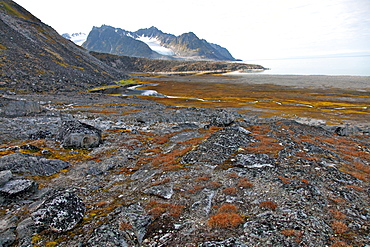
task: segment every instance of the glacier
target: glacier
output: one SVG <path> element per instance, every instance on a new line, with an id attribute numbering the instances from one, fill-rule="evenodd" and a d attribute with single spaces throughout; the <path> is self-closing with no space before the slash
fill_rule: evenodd
<path id="1" fill-rule="evenodd" d="M 154 51 L 162 55 L 167 55 L 171 56 L 176 54 L 172 51 L 172 50 L 161 45 L 159 40 L 155 37 L 141 36 L 137 38 L 136 39 L 141 41 L 145 43 Z"/>

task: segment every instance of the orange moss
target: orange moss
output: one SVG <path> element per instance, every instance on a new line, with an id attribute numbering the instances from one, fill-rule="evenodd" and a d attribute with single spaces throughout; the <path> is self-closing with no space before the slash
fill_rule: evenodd
<path id="1" fill-rule="evenodd" d="M 339 196 L 329 196 L 328 199 L 329 199 L 335 203 L 338 204 L 342 204 L 346 203 L 346 200 L 343 198 Z"/>
<path id="2" fill-rule="evenodd" d="M 211 216 L 207 223 L 209 227 L 214 228 L 234 228 L 238 226 L 242 223 L 244 222 L 243 218 L 241 217 L 237 214 L 237 210 L 238 210 L 236 206 L 232 204 L 224 204 L 218 209 L 217 214 Z"/>
<path id="3" fill-rule="evenodd" d="M 337 240 L 335 240 L 335 242 L 331 245 L 329 246 L 332 247 L 351 247 L 353 246 L 349 245 L 345 242 Z"/>
<path id="4" fill-rule="evenodd" d="M 202 177 L 198 177 L 194 180 L 197 181 L 207 181 L 211 178 L 203 176 Z"/>
<path id="5" fill-rule="evenodd" d="M 346 232 L 348 229 L 347 225 L 344 223 L 340 221 L 336 221 L 332 223 L 331 226 L 334 232 L 334 233 L 338 234 L 342 234 Z"/>
<path id="6" fill-rule="evenodd" d="M 162 180 L 154 183 L 150 186 L 155 186 L 166 183 L 170 182 L 172 180 L 170 178 L 166 178 Z"/>
<path id="7" fill-rule="evenodd" d="M 153 138 L 151 141 L 152 143 L 160 145 L 164 144 L 168 142 L 169 142 L 170 135 L 171 136 L 173 135 L 167 134 L 163 136 L 158 136 Z"/>
<path id="8" fill-rule="evenodd" d="M 102 110 L 89 110 L 86 112 L 95 113 L 110 114 L 118 113 L 118 111 L 114 111 Z"/>
<path id="9" fill-rule="evenodd" d="M 248 179 L 247 178 L 243 178 L 241 179 L 240 179 L 237 185 L 238 187 L 247 188 L 251 188 L 253 187 L 253 183 L 250 183 Z"/>
<path id="10" fill-rule="evenodd" d="M 296 231 L 292 229 L 283 229 L 281 232 L 282 235 L 289 236 L 294 236 L 296 233 Z"/>
<path id="11" fill-rule="evenodd" d="M 275 211 L 278 205 L 273 202 L 269 201 L 264 201 L 260 203 L 259 206 L 259 207 L 264 208 L 268 208 L 274 211 Z"/>
<path id="12" fill-rule="evenodd" d="M 153 216 L 154 219 L 159 218 L 162 214 L 167 213 L 168 213 L 169 216 L 173 218 L 179 218 L 183 213 L 185 208 L 187 208 L 183 205 L 180 205 L 167 203 L 163 203 L 155 201 L 150 201 L 147 205 L 147 207 L 151 208 L 148 212 L 148 214 Z"/>
<path id="13" fill-rule="evenodd" d="M 216 181 L 210 181 L 207 185 L 206 187 L 210 189 L 216 189 L 222 186 L 220 182 Z"/>
<path id="14" fill-rule="evenodd" d="M 228 188 L 223 189 L 223 193 L 227 195 L 236 195 L 237 193 L 237 189 L 232 187 L 228 187 Z"/>
<path id="15" fill-rule="evenodd" d="M 345 185 L 346 188 L 353 189 L 357 191 L 361 192 L 365 191 L 365 189 L 361 187 L 353 185 Z"/>
<path id="16" fill-rule="evenodd" d="M 232 204 L 224 204 L 218 209 L 218 213 L 236 213 L 238 209 L 236 205 Z"/>
<path id="17" fill-rule="evenodd" d="M 284 184 L 287 184 L 291 182 L 291 180 L 287 178 L 280 176 L 279 177 Z"/>
<path id="18" fill-rule="evenodd" d="M 124 231 L 132 229 L 132 225 L 130 223 L 126 222 L 121 222 L 119 226 L 119 230 Z"/>
<path id="19" fill-rule="evenodd" d="M 330 211 L 333 216 L 333 218 L 338 219 L 336 220 L 341 220 L 346 218 L 346 215 L 337 209 L 334 209 L 330 210 Z"/>
<path id="20" fill-rule="evenodd" d="M 236 173 L 234 172 L 229 174 L 228 173 L 228 177 L 233 178 L 237 178 L 240 176 Z"/>

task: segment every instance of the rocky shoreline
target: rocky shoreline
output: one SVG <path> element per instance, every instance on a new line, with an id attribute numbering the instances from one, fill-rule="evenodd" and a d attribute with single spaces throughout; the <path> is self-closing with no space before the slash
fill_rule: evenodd
<path id="1" fill-rule="evenodd" d="M 361 131 L 353 132 L 328 126 L 310 126 L 290 120 L 259 118 L 252 113 L 242 114 L 230 110 L 189 107 L 173 107 L 134 97 L 112 97 L 107 95 L 79 93 L 60 93 L 56 94 L 32 94 L 4 95 L 1 99 L 0 156 L 0 245 L 5 246 L 364 246 L 369 245 L 369 161 L 370 147 L 369 136 Z"/>

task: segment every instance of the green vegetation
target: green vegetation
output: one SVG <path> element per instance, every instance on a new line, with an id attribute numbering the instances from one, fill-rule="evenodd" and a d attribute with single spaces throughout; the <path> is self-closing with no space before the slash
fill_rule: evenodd
<path id="1" fill-rule="evenodd" d="M 124 80 L 115 81 L 116 84 L 110 85 L 106 85 L 97 87 L 89 90 L 89 92 L 95 92 L 107 89 L 116 88 L 118 88 L 126 85 L 135 84 L 140 84 L 140 82 L 135 81 L 137 80 L 129 79 L 122 79 Z M 120 94 L 116 94 L 116 96 L 120 96 Z M 112 96 L 114 96 L 113 94 Z"/>

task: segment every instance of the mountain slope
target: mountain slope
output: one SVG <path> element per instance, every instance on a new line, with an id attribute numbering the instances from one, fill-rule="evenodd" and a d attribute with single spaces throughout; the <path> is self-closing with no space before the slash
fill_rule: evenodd
<path id="1" fill-rule="evenodd" d="M 3 88 L 18 89 L 24 89 L 34 91 L 61 90 L 72 90 L 76 88 L 86 88 L 92 85 L 99 85 L 103 83 L 108 83 L 117 78 L 125 75 L 114 69 L 92 56 L 84 49 L 65 39 L 49 26 L 45 24 L 26 10 L 11 0 L 1 0 L 0 5 L 0 63 L 1 67 L 0 80 Z"/>
<path id="2" fill-rule="evenodd" d="M 108 53 L 117 55 L 121 55 L 150 58 L 182 59 L 193 60 L 224 60 L 231 61 L 235 60 L 229 52 L 224 48 L 218 45 L 210 43 L 203 39 L 199 39 L 195 34 L 191 32 L 183 34 L 178 37 L 174 35 L 165 33 L 154 27 L 139 30 L 135 32 L 131 32 L 121 29 L 104 25 L 100 27 L 94 27 L 90 33 L 83 47 L 91 51 Z M 161 54 L 161 57 L 157 57 Z"/>

